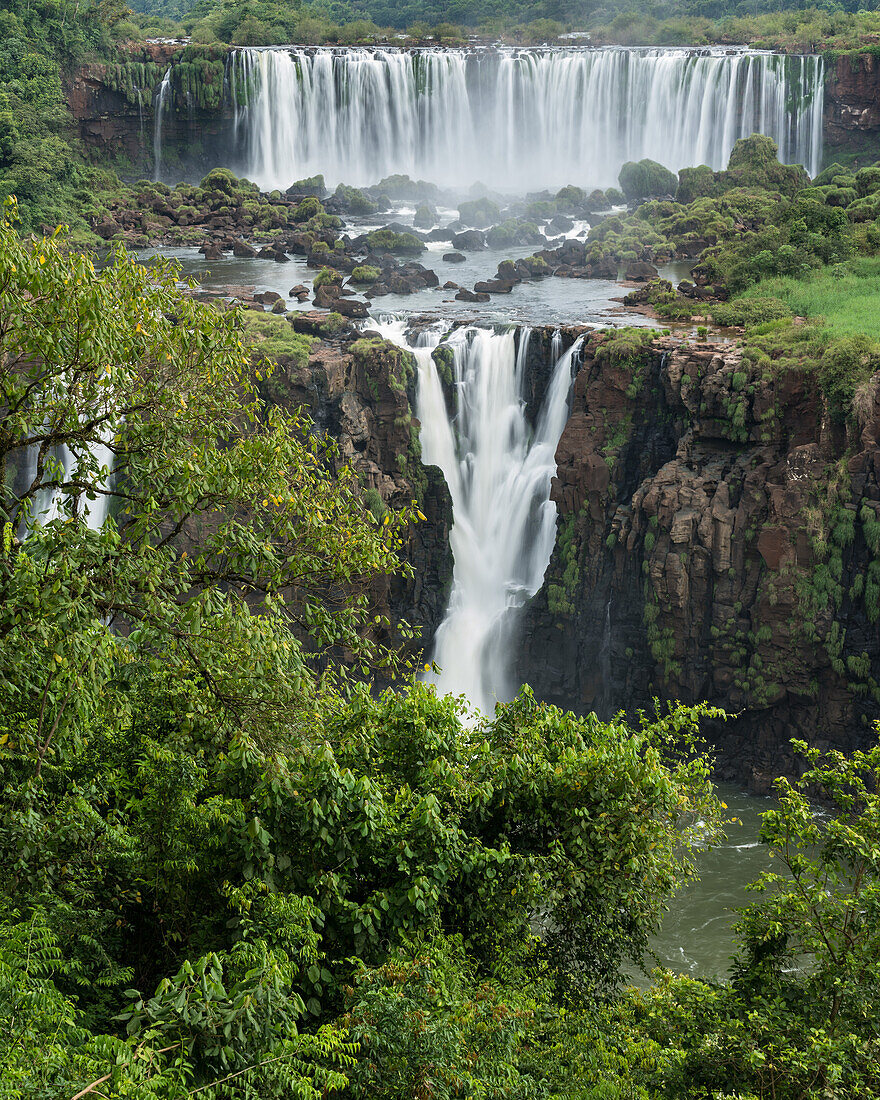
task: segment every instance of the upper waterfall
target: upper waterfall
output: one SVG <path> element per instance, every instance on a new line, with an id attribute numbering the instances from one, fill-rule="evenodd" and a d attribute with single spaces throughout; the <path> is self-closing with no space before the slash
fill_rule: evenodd
<path id="1" fill-rule="evenodd" d="M 297 179 L 322 172 L 329 182 L 368 185 L 397 172 L 451 187 L 480 182 L 507 192 L 575 183 L 606 187 L 615 184 L 622 163 L 649 157 L 674 170 L 702 163 L 722 169 L 736 140 L 757 131 L 776 140 L 782 162 L 800 162 L 814 176 L 819 170 L 822 150 L 823 62 L 818 56 L 786 56 L 751 50 L 662 48 L 444 49 L 399 50 L 286 47 L 237 49 L 229 57 L 226 83 L 234 110 L 234 144 L 239 170 L 264 188 L 286 188 Z"/>

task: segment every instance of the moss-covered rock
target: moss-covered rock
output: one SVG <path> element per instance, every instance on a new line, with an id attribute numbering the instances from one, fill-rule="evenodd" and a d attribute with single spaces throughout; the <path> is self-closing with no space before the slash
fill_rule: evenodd
<path id="1" fill-rule="evenodd" d="M 354 215 L 366 215 L 374 213 L 379 210 L 378 204 L 370 199 L 359 189 L 340 183 L 333 195 L 333 199 L 347 212 Z"/>
<path id="2" fill-rule="evenodd" d="M 499 220 L 501 215 L 501 208 L 493 201 L 486 197 L 481 198 L 461 203 L 458 209 L 460 222 L 464 225 L 479 228 L 484 228 L 491 225 Z"/>
<path id="3" fill-rule="evenodd" d="M 310 196 L 303 199 L 293 211 L 290 216 L 290 220 L 299 223 L 307 222 L 314 217 L 325 213 L 325 209 L 321 201 L 315 196 Z"/>
<path id="4" fill-rule="evenodd" d="M 424 251 L 425 245 L 414 234 L 386 229 L 380 229 L 367 234 L 367 244 L 371 251 L 411 254 L 418 254 Z"/>
<path id="5" fill-rule="evenodd" d="M 638 162 L 627 162 L 622 166 L 619 176 L 620 187 L 628 201 L 636 201 L 640 199 L 660 197 L 667 195 L 674 194 L 677 188 L 677 175 L 657 162 L 646 158 Z"/>

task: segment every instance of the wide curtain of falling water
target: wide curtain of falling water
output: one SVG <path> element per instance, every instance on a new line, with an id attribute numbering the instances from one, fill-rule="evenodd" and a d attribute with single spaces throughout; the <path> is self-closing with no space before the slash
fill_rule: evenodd
<path id="1" fill-rule="evenodd" d="M 452 352 L 452 406 L 450 411 L 432 351 L 439 341 L 439 333 L 424 333 L 413 351 L 418 362 L 418 410 L 423 463 L 437 465 L 443 473 L 452 498 L 453 522 L 450 539 L 454 562 L 452 589 L 446 613 L 435 639 L 434 661 L 440 670 L 436 680 L 441 692 L 462 694 L 484 713 L 492 713 L 496 701 L 510 698 L 517 688 L 511 678 L 519 612 L 542 584 L 555 542 L 557 508 L 550 498 L 551 481 L 556 471 L 555 452 L 568 415 L 568 399 L 579 342 L 563 354 L 558 339 L 553 344 L 553 373 L 535 424 L 529 424 L 523 395 L 530 334 L 528 328 L 503 333 L 474 327 L 456 330 L 445 342 Z M 401 323 L 383 325 L 383 334 L 399 343 L 406 343 Z"/>
<path id="2" fill-rule="evenodd" d="M 783 162 L 800 162 L 815 176 L 822 157 L 823 63 L 818 56 L 784 56 L 749 50 L 627 49 L 425 50 L 302 48 L 244 49 L 233 51 L 227 65 L 227 89 L 234 115 L 235 167 L 266 189 L 286 188 L 296 180 L 322 172 L 328 183 L 371 184 L 397 172 L 443 185 L 466 186 L 477 181 L 506 192 L 575 184 L 607 187 L 615 184 L 622 163 L 650 157 L 675 171 L 693 164 L 724 168 L 735 140 L 758 131 L 777 141 Z"/>

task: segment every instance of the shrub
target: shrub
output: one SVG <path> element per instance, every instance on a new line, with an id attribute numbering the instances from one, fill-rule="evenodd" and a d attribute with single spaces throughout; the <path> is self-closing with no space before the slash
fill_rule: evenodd
<path id="1" fill-rule="evenodd" d="M 381 270 L 377 267 L 366 265 L 362 265 L 354 268 L 351 274 L 351 282 L 358 284 L 371 284 L 376 282 L 381 276 Z"/>
<path id="2" fill-rule="evenodd" d="M 871 166 L 860 169 L 855 176 L 855 189 L 860 197 L 864 197 L 877 191 L 880 190 L 880 165 Z"/>
<path id="3" fill-rule="evenodd" d="M 343 275 L 334 269 L 327 267 L 322 267 L 314 279 L 313 285 L 316 289 L 325 285 L 341 285 L 343 281 Z"/>
<path id="4" fill-rule="evenodd" d="M 769 321 L 792 317 L 792 311 L 784 302 L 777 298 L 767 297 L 751 297 L 737 299 L 727 302 L 713 303 L 710 308 L 712 318 L 715 324 L 725 327 L 737 327 L 760 324 Z"/>
<path id="5" fill-rule="evenodd" d="M 628 201 L 674 194 L 677 186 L 677 175 L 658 163 L 649 159 L 644 159 L 639 162 L 627 162 L 622 166 L 619 176 L 620 187 Z"/>

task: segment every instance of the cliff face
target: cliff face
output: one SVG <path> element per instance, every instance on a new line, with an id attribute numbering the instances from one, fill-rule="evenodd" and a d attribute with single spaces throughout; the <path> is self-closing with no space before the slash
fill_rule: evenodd
<path id="1" fill-rule="evenodd" d="M 626 366 L 597 360 L 595 344 L 588 347 L 575 386 L 571 417 L 559 446 L 554 496 L 560 509 L 558 541 L 544 587 L 530 607 L 520 672 L 541 697 L 605 715 L 650 706 L 652 699 L 708 700 L 739 716 L 713 730 L 727 775 L 755 779 L 793 765 L 787 743 L 793 737 L 849 748 L 865 739 L 867 724 L 880 714 L 880 630 L 878 624 L 880 565 L 880 375 L 860 395 L 861 426 L 848 435 L 831 421 L 814 384 L 803 375 L 763 373 L 726 345 L 683 347 L 660 344 Z"/>
<path id="2" fill-rule="evenodd" d="M 827 159 L 832 159 L 836 153 L 856 153 L 862 155 L 866 164 L 874 162 L 878 156 L 878 140 L 880 136 L 880 57 L 872 52 L 842 55 L 831 66 L 826 79 L 824 125 L 824 136 Z"/>
<path id="3" fill-rule="evenodd" d="M 170 93 L 162 113 L 162 163 L 173 177 L 195 182 L 214 167 L 228 160 L 230 113 L 223 86 L 226 47 L 186 47 L 174 44 L 152 44 L 120 52 L 118 64 L 89 64 L 77 70 L 66 84 L 67 99 L 87 156 L 116 165 L 123 176 L 154 176 L 154 141 L 159 89 L 166 71 L 170 73 Z"/>
<path id="4" fill-rule="evenodd" d="M 450 546 L 451 502 L 445 482 L 437 468 L 421 466 L 417 422 L 412 413 L 414 378 L 411 357 L 393 345 L 379 339 L 346 338 L 316 341 L 305 366 L 280 356 L 278 369 L 264 386 L 265 399 L 288 409 L 306 407 L 319 431 L 334 439 L 338 446 L 338 465 L 350 467 L 376 509 L 386 506 L 399 509 L 416 500 L 426 520 L 412 527 L 402 556 L 413 566 L 413 578 L 397 577 L 379 579 L 371 593 L 376 613 L 398 622 L 401 618 L 417 629 L 411 650 L 429 649 L 435 631 L 443 617 L 452 573 Z M 380 629 L 379 638 L 385 643 L 397 643 L 396 636 Z"/>

